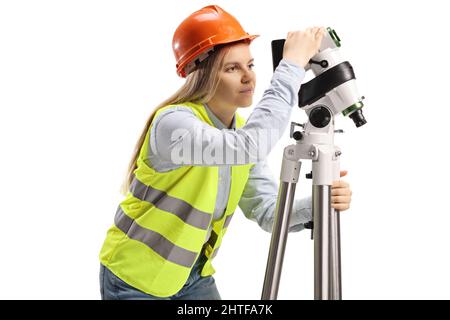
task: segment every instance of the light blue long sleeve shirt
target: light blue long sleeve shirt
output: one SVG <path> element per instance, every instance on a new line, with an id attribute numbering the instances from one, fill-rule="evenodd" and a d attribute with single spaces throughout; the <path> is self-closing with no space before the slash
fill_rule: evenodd
<path id="1" fill-rule="evenodd" d="M 243 127 L 237 129 L 235 116 L 229 129 L 219 120 L 205 103 L 205 109 L 214 126 L 213 127 L 197 118 L 190 108 L 181 106 L 171 107 L 158 114 L 153 121 L 153 125 L 150 134 L 150 151 L 146 163 L 159 172 L 165 172 L 176 169 L 184 165 L 209 165 L 199 159 L 193 159 L 191 154 L 182 155 L 182 164 L 174 162 L 172 156 L 174 150 L 182 145 L 187 143 L 192 144 L 192 149 L 196 147 L 203 148 L 219 143 L 224 152 L 240 152 L 245 155 L 245 163 L 256 163 L 250 171 L 249 177 L 238 205 L 247 218 L 258 223 L 263 230 L 271 233 L 273 224 L 278 192 L 278 183 L 273 177 L 267 164 L 265 158 L 284 132 L 289 123 L 292 107 L 298 105 L 298 92 L 305 73 L 304 68 L 283 59 L 273 74 L 270 86 L 265 91 L 262 98 L 256 106 Z M 216 201 L 213 219 L 218 220 L 223 216 L 229 196 L 231 181 L 231 165 L 242 164 L 242 159 L 224 157 L 215 161 L 214 166 L 218 166 L 219 172 L 218 194 Z M 289 226 L 289 232 L 301 231 L 304 227 L 304 223 L 312 220 L 311 196 L 301 199 L 295 199 Z M 270 132 L 272 136 L 269 144 L 264 152 L 256 154 L 251 152 L 251 148 L 257 149 L 261 148 L 256 133 L 267 128 L 277 129 Z M 184 129 L 187 134 L 174 138 L 172 132 Z M 210 227 L 205 242 L 209 237 L 211 230 Z M 255 162 L 249 162 L 253 155 Z M 189 142 L 184 138 L 190 136 Z"/>

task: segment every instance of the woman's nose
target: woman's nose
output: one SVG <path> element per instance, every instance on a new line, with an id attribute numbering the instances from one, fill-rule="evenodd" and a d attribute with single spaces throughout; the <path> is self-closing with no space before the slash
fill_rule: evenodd
<path id="1" fill-rule="evenodd" d="M 247 83 L 251 81 L 253 78 L 252 73 L 249 71 L 244 71 L 243 75 L 242 76 L 242 81 L 243 83 Z"/>

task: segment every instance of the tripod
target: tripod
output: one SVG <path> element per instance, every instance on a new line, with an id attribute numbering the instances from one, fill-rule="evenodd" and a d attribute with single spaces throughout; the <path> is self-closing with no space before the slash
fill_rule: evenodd
<path id="1" fill-rule="evenodd" d="M 289 221 L 300 171 L 302 160 L 312 160 L 312 172 L 305 176 L 313 181 L 312 194 L 312 202 L 313 220 L 304 226 L 311 229 L 314 241 L 314 299 L 319 300 L 342 300 L 340 226 L 340 212 L 331 207 L 331 183 L 340 178 L 340 168 L 339 159 L 341 151 L 334 143 L 334 134 L 343 130 L 335 130 L 334 117 L 340 113 L 351 118 L 358 128 L 367 122 L 362 114 L 363 98 L 358 96 L 353 69 L 349 62 L 342 59 L 339 53 L 340 40 L 333 28 L 327 28 L 328 32 L 323 39 L 319 52 L 310 60 L 306 70 L 312 70 L 316 77 L 312 80 L 302 85 L 299 94 L 299 107 L 304 109 L 308 116 L 307 124 L 291 123 L 290 135 L 297 142 L 284 148 L 280 179 L 280 183 L 270 246 L 262 295 L 262 300 L 273 300 L 277 297 L 289 225 Z M 274 40 L 271 45 L 275 69 L 281 59 L 284 40 Z M 300 131 L 295 131 L 296 126 L 301 127 Z"/>

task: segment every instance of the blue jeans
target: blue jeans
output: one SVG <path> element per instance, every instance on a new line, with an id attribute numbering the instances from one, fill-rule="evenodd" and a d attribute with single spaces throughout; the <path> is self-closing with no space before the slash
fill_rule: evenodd
<path id="1" fill-rule="evenodd" d="M 200 273 L 204 264 L 207 260 L 206 256 L 201 255 L 195 263 L 185 284 L 179 292 L 172 296 L 163 298 L 151 295 L 143 292 L 131 286 L 115 275 L 107 268 L 101 264 L 100 267 L 100 284 L 101 298 L 104 300 L 222 300 L 216 286 L 213 276 L 201 277 Z"/>

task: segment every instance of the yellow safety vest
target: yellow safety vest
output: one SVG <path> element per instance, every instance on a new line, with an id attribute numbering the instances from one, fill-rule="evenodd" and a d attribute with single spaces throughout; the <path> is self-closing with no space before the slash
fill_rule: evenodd
<path id="1" fill-rule="evenodd" d="M 146 293 L 161 297 L 167 297 L 176 294 L 184 285 L 196 260 L 204 247 L 207 260 L 200 275 L 204 277 L 216 273 L 211 262 L 216 255 L 248 179 L 250 169 L 253 164 L 231 166 L 231 184 L 229 197 L 224 215 L 219 221 L 213 221 L 213 217 L 218 189 L 218 166 L 194 166 L 188 165 L 166 172 L 157 172 L 143 161 L 148 156 L 151 125 L 139 154 L 133 182 L 125 199 L 120 203 L 114 221 L 114 225 L 109 229 L 100 254 L 100 261 L 117 276 L 132 286 Z M 183 103 L 182 106 L 189 107 L 200 120 L 214 126 L 202 104 L 190 103 Z M 245 120 L 236 113 L 236 128 L 243 127 Z M 212 222 L 213 228 L 210 238 L 204 246 L 208 229 Z M 164 110 L 175 105 L 170 105 L 158 110 L 155 116 Z"/>

